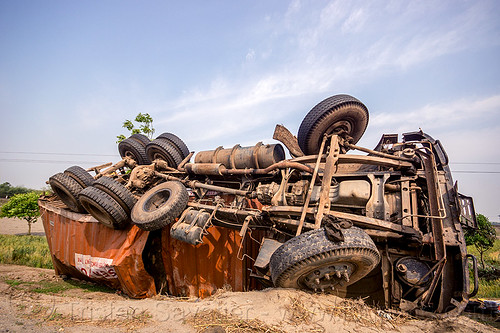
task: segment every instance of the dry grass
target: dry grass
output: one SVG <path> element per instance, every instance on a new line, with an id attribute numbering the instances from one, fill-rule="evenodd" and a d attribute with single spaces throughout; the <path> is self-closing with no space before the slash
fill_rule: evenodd
<path id="1" fill-rule="evenodd" d="M 306 308 L 302 302 L 298 297 L 290 297 L 291 303 L 287 307 L 289 314 L 288 318 L 288 322 L 294 325 L 306 324 L 307 325 L 312 323 L 312 320 L 315 313 L 312 311 Z"/>
<path id="2" fill-rule="evenodd" d="M 214 331 L 223 331 L 227 333 L 247 333 L 255 332 L 278 333 L 283 333 L 286 332 L 276 326 L 269 325 L 257 319 L 245 320 L 241 319 L 229 314 L 225 314 L 215 310 L 208 310 L 197 313 L 186 319 L 185 323 L 192 325 L 198 332 L 203 332 L 206 330 L 211 329 Z"/>
<path id="3" fill-rule="evenodd" d="M 333 304 L 324 308 L 325 312 L 350 322 L 354 322 L 359 325 L 367 327 L 383 329 L 395 329 L 414 318 L 404 312 L 378 310 L 366 305 L 362 299 L 341 299 L 341 301 L 335 304 Z"/>
<path id="4" fill-rule="evenodd" d="M 288 323 L 295 326 L 300 326 L 304 332 L 323 332 L 325 331 L 324 327 L 314 321 L 314 316 L 318 314 L 313 310 L 309 309 L 302 301 L 298 296 L 296 297 L 290 297 L 290 304 L 286 306 L 287 312 L 288 313 L 287 320 Z"/>
<path id="5" fill-rule="evenodd" d="M 95 326 L 101 328 L 120 328 L 128 332 L 133 332 L 148 325 L 152 316 L 147 311 L 143 311 L 136 313 L 136 309 L 131 309 L 123 319 L 118 319 L 100 318 L 96 320 L 82 319 L 78 317 L 61 314 L 48 307 L 34 304 L 29 312 L 27 306 L 22 306 L 18 306 L 18 310 L 22 312 L 20 316 L 29 319 L 38 321 L 41 323 L 59 327 L 69 327 L 85 325 Z"/>

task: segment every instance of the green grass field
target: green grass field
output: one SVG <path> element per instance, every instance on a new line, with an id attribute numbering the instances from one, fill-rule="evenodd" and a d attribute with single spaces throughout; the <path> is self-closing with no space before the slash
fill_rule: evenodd
<path id="1" fill-rule="evenodd" d="M 25 265 L 26 266 L 42 268 L 53 268 L 51 257 L 46 238 L 42 236 L 10 235 L 0 235 L 0 263 L 7 264 Z"/>
<path id="2" fill-rule="evenodd" d="M 481 266 L 479 253 L 474 246 L 468 246 L 467 249 L 468 253 L 475 255 L 478 260 L 479 276 L 479 291 L 475 298 L 500 299 L 500 239 L 496 239 L 493 247 L 484 253 L 484 258 L 486 266 L 483 270 Z M 471 277 L 471 287 L 473 282 Z"/>

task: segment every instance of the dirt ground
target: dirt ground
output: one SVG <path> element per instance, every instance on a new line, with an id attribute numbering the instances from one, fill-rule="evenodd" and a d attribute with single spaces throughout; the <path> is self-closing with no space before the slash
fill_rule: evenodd
<path id="1" fill-rule="evenodd" d="M 0 234 L 17 235 L 23 235 L 27 234 L 28 230 L 28 226 L 27 221 L 16 218 L 0 218 Z M 31 227 L 31 234 L 41 236 L 45 235 L 43 224 L 41 218 L 38 218 L 37 222 L 33 223 Z"/>
<path id="2" fill-rule="evenodd" d="M 402 313 L 380 310 L 366 305 L 360 300 L 347 300 L 330 295 L 311 294 L 295 290 L 275 289 L 247 292 L 233 292 L 223 289 L 207 299 L 185 299 L 162 296 L 140 300 L 130 299 L 115 292 L 91 291 L 83 286 L 52 292 L 43 286 L 65 284 L 52 270 L 12 265 L 0 265 L 0 332 L 208 332 L 359 332 L 500 332 L 491 326 L 487 326 L 464 316 L 439 321 L 416 319 Z M 0 219 L 0 233 L 18 234 L 27 232 L 26 224 L 15 220 Z M 36 222 L 33 229 L 34 233 L 43 234 L 43 224 Z"/>

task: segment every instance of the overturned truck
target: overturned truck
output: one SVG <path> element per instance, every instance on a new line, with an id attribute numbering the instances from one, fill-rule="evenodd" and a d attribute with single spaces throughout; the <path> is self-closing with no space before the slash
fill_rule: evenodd
<path id="1" fill-rule="evenodd" d="M 421 131 L 402 134 L 402 141 L 394 134 L 384 134 L 374 149 L 363 148 L 356 145 L 368 125 L 368 110 L 358 99 L 347 95 L 336 95 L 322 101 L 305 116 L 296 138 L 283 125 L 277 125 L 273 138 L 284 144 L 257 144 L 251 147 L 218 148 L 196 153 L 190 152 L 183 141 L 172 133 L 164 133 L 152 141 L 140 134 L 135 134 L 120 143 L 118 148 L 123 159 L 114 165 L 99 166 L 88 170 L 75 166 L 51 177 L 49 182 L 54 191 L 70 210 L 82 213 L 87 212 L 106 227 L 123 230 L 131 223 L 143 230 L 152 231 L 169 228 L 171 238 L 196 246 L 203 243 L 212 226 L 237 230 L 243 241 L 248 237 L 261 244 L 250 262 L 251 278 L 266 287 L 298 288 L 312 292 L 331 293 L 345 297 L 368 297 L 382 306 L 396 308 L 423 316 L 459 314 L 477 289 L 477 272 L 473 288 L 469 286 L 469 259 L 476 268 L 476 258 L 467 254 L 463 228 L 475 228 L 475 214 L 471 198 L 458 193 L 450 172 L 447 155 L 439 142 Z M 292 158 L 286 159 L 284 145 Z M 359 151 L 366 154 L 352 154 L 347 151 Z"/>

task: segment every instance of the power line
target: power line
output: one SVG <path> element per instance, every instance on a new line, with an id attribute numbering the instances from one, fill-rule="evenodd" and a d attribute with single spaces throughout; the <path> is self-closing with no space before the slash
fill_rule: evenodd
<path id="1" fill-rule="evenodd" d="M 95 156 L 112 157 L 116 157 L 119 155 L 117 154 L 105 154 L 83 153 L 67 153 L 45 152 L 26 152 L 22 151 L 18 152 L 6 151 L 0 151 L 0 154 L 24 154 L 45 155 L 49 155 L 72 156 Z M 500 162 L 450 162 L 451 165 L 500 165 Z"/>
<path id="2" fill-rule="evenodd" d="M 119 155 L 117 154 L 112 155 L 110 154 L 100 154 L 80 153 L 62 153 L 42 152 L 8 152 L 0 151 L 0 153 L 7 154 L 25 154 L 44 155 L 54 155 L 73 156 L 102 156 L 115 157 Z"/>
<path id="3" fill-rule="evenodd" d="M 450 164 L 454 164 L 471 165 L 500 165 L 500 162 L 450 162 Z"/>
<path id="4" fill-rule="evenodd" d="M 1 159 L 0 157 L 0 162 L 24 163 L 48 163 L 57 164 L 61 163 L 70 164 L 92 164 L 94 165 L 106 163 L 107 162 L 99 161 L 76 161 L 56 160 L 48 160 L 28 159 Z"/>
<path id="5" fill-rule="evenodd" d="M 500 171 L 485 171 L 467 170 L 463 170 L 465 171 L 460 170 L 458 171 L 452 171 L 452 173 L 460 173 L 477 174 L 500 174 Z"/>

